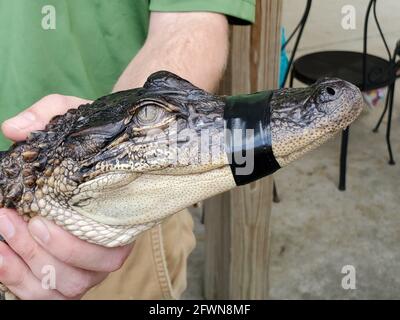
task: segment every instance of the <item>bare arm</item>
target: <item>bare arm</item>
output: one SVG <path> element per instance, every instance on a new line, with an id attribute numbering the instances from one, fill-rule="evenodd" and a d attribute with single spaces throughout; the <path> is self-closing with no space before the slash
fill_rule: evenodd
<path id="1" fill-rule="evenodd" d="M 42 218 L 34 218 L 28 224 L 11 209 L 0 209 L 0 231 L 9 245 L 0 243 L 0 281 L 6 285 L 21 298 L 28 299 L 46 298 L 53 299 L 79 298 L 95 285 L 103 280 L 108 273 L 119 268 L 131 250 L 131 246 L 109 249 L 84 242 L 74 237 L 52 223 Z M 215 90 L 223 71 L 228 50 L 228 31 L 226 17 L 211 13 L 152 13 L 148 37 L 144 46 L 128 66 L 114 87 L 114 91 L 141 86 L 151 72 L 164 69 L 174 72 L 207 90 Z M 76 97 L 50 95 L 42 99 L 16 117 L 4 122 L 2 129 L 6 136 L 13 140 L 23 140 L 29 132 L 43 128 L 50 118 L 86 101 Z M 47 264 L 54 265 L 57 275 L 56 290 L 44 290 L 41 286 L 41 268 Z"/>
<path id="2" fill-rule="evenodd" d="M 168 70 L 192 82 L 196 85 L 206 90 L 211 91 L 215 90 L 224 70 L 228 52 L 228 25 L 226 17 L 220 14 L 212 13 L 167 13 L 153 12 L 151 16 L 148 37 L 143 47 L 130 63 L 121 76 L 114 87 L 115 91 L 141 86 L 152 72 L 163 70 Z"/>

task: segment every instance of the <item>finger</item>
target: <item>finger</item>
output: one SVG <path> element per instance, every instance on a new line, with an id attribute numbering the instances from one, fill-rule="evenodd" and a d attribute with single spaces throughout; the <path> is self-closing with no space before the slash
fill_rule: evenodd
<path id="1" fill-rule="evenodd" d="M 64 114 L 68 109 L 75 108 L 82 104 L 89 103 L 90 101 L 76 97 L 54 94 L 46 96 L 16 116 L 5 121 L 2 125 L 2 130 L 5 136 L 12 140 L 17 141 L 24 140 L 31 131 L 43 129 L 48 122 L 56 115 Z"/>
<path id="2" fill-rule="evenodd" d="M 4 284 L 11 292 L 21 299 L 25 300 L 40 299 L 63 299 L 63 296 L 56 290 L 43 286 L 41 282 L 32 274 L 26 264 L 4 243 L 0 243 L 0 282 Z"/>
<path id="3" fill-rule="evenodd" d="M 105 273 L 90 272 L 85 270 L 73 267 L 62 262 L 57 259 L 44 250 L 33 238 L 29 232 L 28 227 L 26 222 L 12 210 L 4 209 L 0 211 L 0 233 L 4 234 L 4 237 L 10 247 L 23 259 L 37 279 L 42 279 L 45 272 L 53 272 L 56 278 L 55 287 L 60 293 L 69 298 L 75 298 L 81 296 L 93 286 L 104 279 L 107 274 Z M 11 232 L 6 230 L 14 229 Z"/>
<path id="4" fill-rule="evenodd" d="M 59 260 L 73 266 L 87 270 L 106 272 L 112 272 L 120 268 L 132 249 L 132 245 L 114 248 L 108 248 L 86 242 L 72 235 L 53 223 L 41 217 L 36 217 L 30 220 L 28 227 L 30 232 L 43 248 Z"/>

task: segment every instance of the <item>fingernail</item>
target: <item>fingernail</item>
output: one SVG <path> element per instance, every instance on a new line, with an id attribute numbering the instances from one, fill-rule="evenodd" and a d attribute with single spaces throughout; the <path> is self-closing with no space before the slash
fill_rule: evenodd
<path id="1" fill-rule="evenodd" d="M 17 129 L 24 129 L 29 127 L 36 121 L 36 117 L 33 113 L 29 111 L 26 111 L 12 118 L 7 120 L 5 123 L 8 125 L 13 127 Z"/>
<path id="2" fill-rule="evenodd" d="M 15 233 L 15 229 L 13 225 L 9 219 L 5 214 L 1 214 L 0 217 L 0 233 L 7 241 L 7 239 L 11 239 L 14 235 Z"/>
<path id="3" fill-rule="evenodd" d="M 42 243 L 44 244 L 48 242 L 50 237 L 49 231 L 47 227 L 40 218 L 35 218 L 30 221 L 28 226 L 29 230 L 32 235 L 37 241 Z"/>

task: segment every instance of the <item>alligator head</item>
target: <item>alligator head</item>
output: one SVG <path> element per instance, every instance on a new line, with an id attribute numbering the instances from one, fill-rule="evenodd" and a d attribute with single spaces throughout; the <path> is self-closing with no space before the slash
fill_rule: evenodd
<path id="1" fill-rule="evenodd" d="M 0 154 L 0 206 L 15 207 L 19 213 L 29 217 L 39 214 L 53 220 L 64 228 L 82 239 L 105 246 L 117 246 L 131 242 L 138 234 L 160 222 L 166 217 L 196 202 L 235 187 L 238 180 L 227 150 L 245 144 L 229 141 L 231 145 L 227 148 L 227 122 L 245 129 L 250 125 L 260 133 L 256 147 L 267 155 L 273 162 L 256 161 L 254 170 L 263 173 L 255 176 L 249 173 L 253 180 L 284 166 L 325 141 L 335 133 L 349 125 L 360 113 L 363 103 L 361 93 L 355 86 L 338 79 L 324 79 L 307 88 L 285 89 L 232 98 L 210 94 L 169 72 L 161 71 L 150 76 L 143 87 L 112 94 L 53 118 L 45 130 L 32 133 L 26 141 L 13 145 L 9 151 Z M 258 108 L 251 107 L 246 115 L 246 102 L 255 100 Z M 232 102 L 239 104 L 243 117 L 232 108 Z M 233 116 L 226 113 L 228 103 L 233 111 Z"/>

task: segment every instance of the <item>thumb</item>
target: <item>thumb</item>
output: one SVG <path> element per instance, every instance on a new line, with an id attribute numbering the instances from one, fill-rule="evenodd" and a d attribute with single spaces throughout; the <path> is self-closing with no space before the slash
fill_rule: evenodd
<path id="1" fill-rule="evenodd" d="M 2 131 L 6 137 L 14 141 L 24 140 L 30 132 L 43 129 L 52 118 L 57 115 L 63 114 L 68 110 L 72 108 L 77 108 L 79 105 L 92 102 L 90 100 L 82 99 L 77 97 L 54 94 L 45 97 L 33 104 L 33 105 L 16 116 L 5 121 L 2 125 Z"/>

